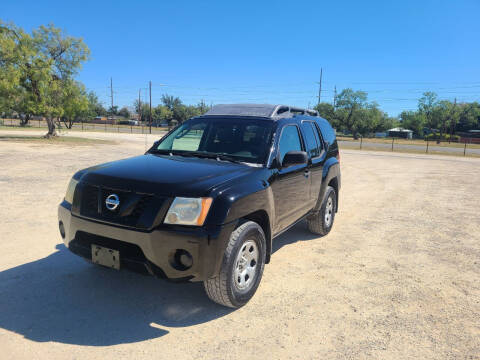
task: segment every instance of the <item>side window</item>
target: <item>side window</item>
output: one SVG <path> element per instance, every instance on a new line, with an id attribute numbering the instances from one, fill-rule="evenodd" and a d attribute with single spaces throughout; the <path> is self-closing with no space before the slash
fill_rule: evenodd
<path id="1" fill-rule="evenodd" d="M 304 131 L 306 143 L 307 145 L 307 150 L 311 158 L 314 158 L 320 155 L 319 147 L 319 141 L 317 141 L 316 134 L 316 129 L 313 128 L 314 124 L 310 121 L 302 121 L 302 130 Z"/>
<path id="2" fill-rule="evenodd" d="M 284 157 L 287 152 L 292 151 L 302 151 L 301 141 L 299 136 L 298 129 L 296 125 L 288 125 L 283 128 L 279 142 L 280 163 L 282 163 Z"/>
<path id="3" fill-rule="evenodd" d="M 316 129 L 315 130 L 314 132 L 319 145 L 319 152 L 320 150 L 320 153 L 324 146 L 323 139 L 320 128 L 319 128 L 318 124 L 312 122 L 312 126 Z"/>

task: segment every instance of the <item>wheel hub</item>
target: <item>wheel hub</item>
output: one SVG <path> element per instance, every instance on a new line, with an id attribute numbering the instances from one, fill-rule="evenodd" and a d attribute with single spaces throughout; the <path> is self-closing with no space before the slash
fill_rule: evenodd
<path id="1" fill-rule="evenodd" d="M 254 240 L 247 240 L 241 247 L 237 256 L 235 263 L 235 267 L 233 275 L 235 287 L 240 291 L 245 292 L 249 290 L 255 282 L 256 277 L 257 273 L 257 268 L 259 253 L 257 245 Z"/>
<path id="2" fill-rule="evenodd" d="M 334 208 L 333 210 L 333 200 L 331 196 L 329 196 L 327 200 L 327 204 L 326 204 L 324 220 L 327 227 L 330 226 L 332 220 Z"/>

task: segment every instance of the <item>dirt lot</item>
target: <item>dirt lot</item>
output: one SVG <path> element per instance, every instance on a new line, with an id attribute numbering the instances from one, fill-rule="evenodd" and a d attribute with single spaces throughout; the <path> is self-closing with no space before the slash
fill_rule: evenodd
<path id="1" fill-rule="evenodd" d="M 251 302 L 241 309 L 232 311 L 213 304 L 204 296 L 202 284 L 175 284 L 127 272 L 119 272 L 90 265 L 70 253 L 62 244 L 58 233 L 56 212 L 71 175 L 80 168 L 141 153 L 145 150 L 145 137 L 122 134 L 117 145 L 95 144 L 77 146 L 70 144 L 43 145 L 38 143 L 0 141 L 0 186 L 2 197 L 0 212 L 0 347 L 3 359 L 144 358 L 167 359 L 238 359 L 242 358 L 341 359 L 480 359 L 480 215 L 478 198 L 480 175 L 480 159 L 343 150 L 341 159 L 343 178 L 339 212 L 332 232 L 326 238 L 316 238 L 308 233 L 305 224 L 299 224 L 276 240 L 272 261 L 266 268 L 260 288 Z"/>

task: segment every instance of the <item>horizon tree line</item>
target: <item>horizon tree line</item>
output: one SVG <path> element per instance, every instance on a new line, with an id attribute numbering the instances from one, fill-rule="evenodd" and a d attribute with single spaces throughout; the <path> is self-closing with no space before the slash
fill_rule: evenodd
<path id="1" fill-rule="evenodd" d="M 69 128 L 76 121 L 87 121 L 98 116 L 117 116 L 128 118 L 132 115 L 127 107 L 114 106 L 107 109 L 103 106 L 95 92 L 86 90 L 85 85 L 75 79 L 81 69 L 84 62 L 90 59 L 90 51 L 83 39 L 69 36 L 52 24 L 41 26 L 29 33 L 12 23 L 5 23 L 0 20 L 0 115 L 5 118 L 17 112 L 21 117 L 21 125 L 27 125 L 32 116 L 41 116 L 47 120 L 48 130 L 46 137 L 56 136 L 55 128 L 62 122 Z M 438 99 L 438 95 L 429 91 L 424 93 L 418 102 L 418 109 L 414 111 L 404 111 L 397 117 L 390 117 L 386 112 L 382 111 L 377 103 L 368 101 L 368 94 L 363 91 L 346 88 L 337 95 L 333 104 L 323 102 L 314 107 L 321 116 L 329 120 L 336 129 L 343 132 L 350 132 L 356 138 L 399 126 L 411 129 L 416 136 L 424 136 L 426 128 L 429 132 L 438 132 L 441 139 L 447 134 L 474 129 L 480 129 L 480 106 L 479 102 L 459 103 Z M 151 114 L 149 104 L 134 101 L 133 106 L 141 121 L 166 121 L 174 119 L 181 122 L 189 118 L 203 114 L 210 108 L 203 100 L 195 105 L 184 104 L 179 97 L 163 94 L 159 104 L 152 107 Z"/>

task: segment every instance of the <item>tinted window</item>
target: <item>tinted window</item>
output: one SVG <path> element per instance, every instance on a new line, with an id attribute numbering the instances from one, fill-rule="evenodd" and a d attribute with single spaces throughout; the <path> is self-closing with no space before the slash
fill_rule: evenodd
<path id="1" fill-rule="evenodd" d="M 311 125 L 317 142 L 319 150 L 319 155 L 323 148 L 323 144 L 321 134 L 318 125 L 312 122 L 311 121 Z"/>
<path id="2" fill-rule="evenodd" d="M 320 130 L 320 138 L 323 138 L 324 142 L 328 145 L 333 143 L 335 140 L 335 132 L 329 123 L 324 119 L 320 118 L 321 119 L 318 119 L 316 124 Z"/>
<path id="3" fill-rule="evenodd" d="M 240 119 L 203 118 L 205 119 L 193 119 L 184 123 L 160 142 L 156 148 L 152 150 L 177 152 L 184 154 L 191 152 L 193 156 L 204 156 L 208 154 L 228 155 L 230 157 L 234 157 L 240 161 L 252 163 L 264 163 L 271 141 L 273 122 L 269 121 L 264 121 Z"/>
<path id="4" fill-rule="evenodd" d="M 284 127 L 280 138 L 279 145 L 280 163 L 282 163 L 284 157 L 287 152 L 292 151 L 302 151 L 301 141 L 299 135 L 297 126 L 293 125 L 289 125 Z"/>
<path id="5" fill-rule="evenodd" d="M 318 142 L 317 142 L 315 134 L 316 132 L 316 128 L 315 130 L 313 126 L 314 124 L 310 121 L 303 121 L 302 124 L 302 129 L 304 133 L 307 147 L 307 151 L 309 154 L 311 158 L 313 158 L 319 156 Z"/>
<path id="6" fill-rule="evenodd" d="M 200 123 L 186 129 L 178 134 L 177 136 L 173 138 L 173 142 L 171 146 L 171 150 L 184 150 L 197 151 L 199 148 L 200 142 L 203 136 L 204 130 L 207 124 L 203 123 Z"/>

